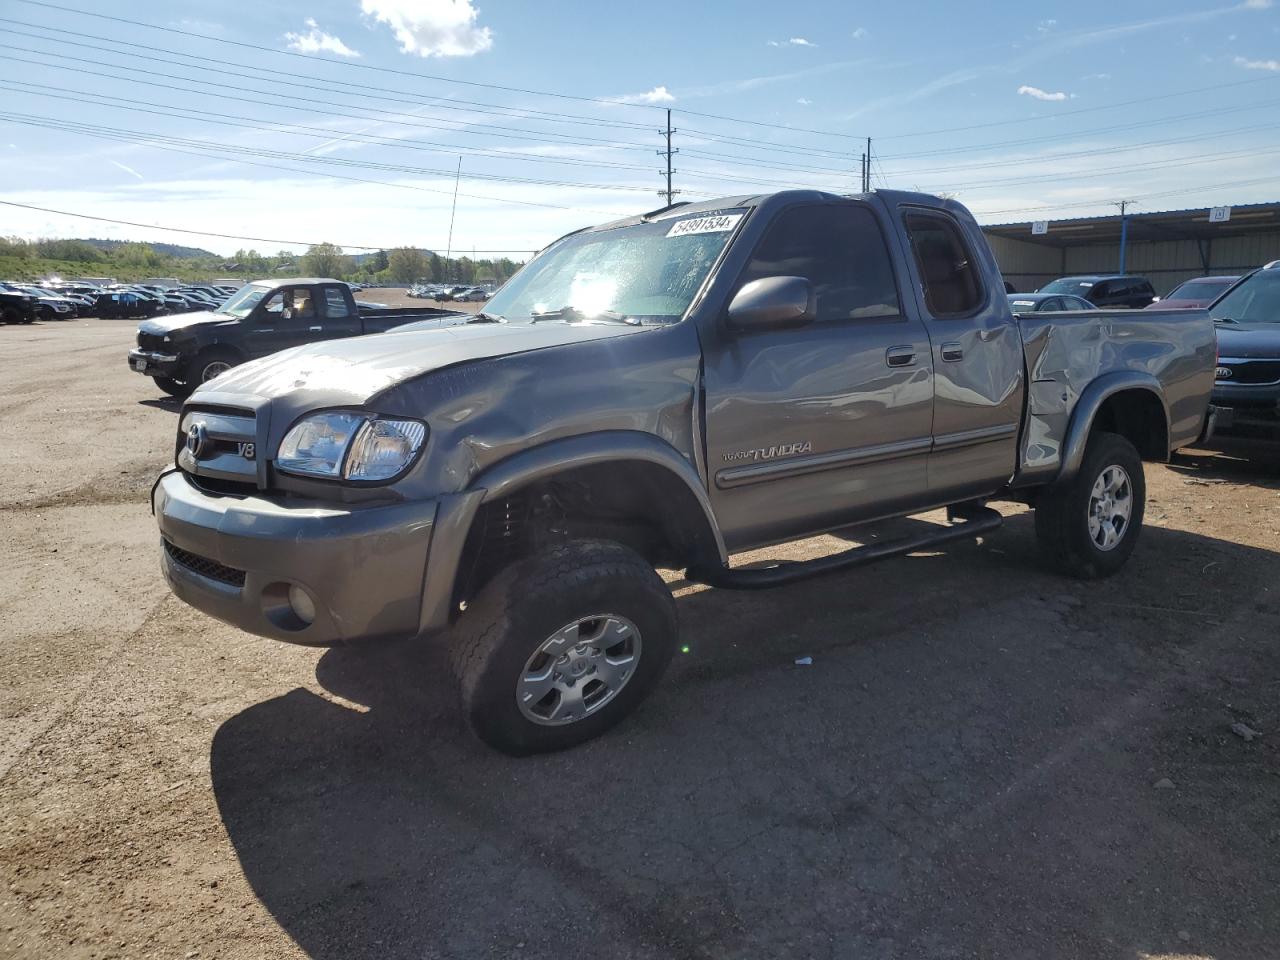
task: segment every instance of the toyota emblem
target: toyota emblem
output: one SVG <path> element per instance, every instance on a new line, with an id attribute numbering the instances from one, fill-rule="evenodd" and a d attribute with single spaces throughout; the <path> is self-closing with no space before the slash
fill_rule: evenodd
<path id="1" fill-rule="evenodd" d="M 207 441 L 207 429 L 204 421 L 197 421 L 188 428 L 186 439 L 186 449 L 193 458 L 199 459 L 201 453 L 204 449 Z"/>

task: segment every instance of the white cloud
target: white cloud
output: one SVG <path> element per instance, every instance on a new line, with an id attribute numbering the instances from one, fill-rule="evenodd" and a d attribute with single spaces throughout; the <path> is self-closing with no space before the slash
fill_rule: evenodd
<path id="1" fill-rule="evenodd" d="M 675 102 L 676 98 L 663 84 L 643 93 L 624 95 L 612 98 L 613 102 L 624 104 L 654 104 Z"/>
<path id="2" fill-rule="evenodd" d="M 320 29 L 316 20 L 312 18 L 307 18 L 304 25 L 310 29 L 305 33 L 290 32 L 285 34 L 288 49 L 302 53 L 311 54 L 324 52 L 346 57 L 359 57 L 361 53 L 349 47 L 339 38 Z"/>
<path id="3" fill-rule="evenodd" d="M 1111 79 L 1112 75 L 1109 73 L 1094 73 L 1083 76 L 1081 79 L 1087 81 L 1094 80 L 1103 81 Z"/>
<path id="4" fill-rule="evenodd" d="M 1018 95 L 1026 95 L 1042 101 L 1059 102 L 1070 99 L 1070 95 L 1064 92 L 1053 92 L 1051 93 L 1037 87 L 1028 85 L 1023 85 L 1017 88 Z"/>
<path id="5" fill-rule="evenodd" d="M 784 41 L 771 40 L 766 43 L 770 46 L 777 47 L 784 46 L 817 47 L 818 45 L 802 37 L 792 37 Z"/>
<path id="6" fill-rule="evenodd" d="M 1273 0 L 1245 0 L 1244 7 L 1248 9 L 1268 9 L 1273 6 Z"/>
<path id="7" fill-rule="evenodd" d="M 477 25 L 479 13 L 470 0 L 361 0 L 361 12 L 391 27 L 403 53 L 428 57 L 471 56 L 492 48 L 493 40 L 491 28 Z"/>
<path id="8" fill-rule="evenodd" d="M 797 99 L 796 103 L 803 106 L 807 106 L 812 104 L 812 100 L 806 97 L 801 97 Z"/>
<path id="9" fill-rule="evenodd" d="M 1046 19 L 1039 22 L 1036 29 L 1040 33 L 1047 33 L 1052 31 L 1057 26 L 1058 22 L 1056 19 Z"/>
<path id="10" fill-rule="evenodd" d="M 855 39 L 863 39 L 868 36 L 868 30 L 864 27 L 857 27 L 852 33 L 852 37 Z"/>
<path id="11" fill-rule="evenodd" d="M 1238 56 L 1233 59 L 1236 65 L 1246 69 L 1280 72 L 1280 60 L 1273 59 L 1267 60 L 1251 60 Z"/>
<path id="12" fill-rule="evenodd" d="M 145 180 L 146 178 L 136 170 L 128 166 L 113 159 L 108 158 L 108 162 L 125 172 L 140 180 Z"/>

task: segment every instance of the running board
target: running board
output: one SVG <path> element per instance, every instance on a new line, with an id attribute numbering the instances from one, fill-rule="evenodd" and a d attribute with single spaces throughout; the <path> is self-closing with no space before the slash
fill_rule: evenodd
<path id="1" fill-rule="evenodd" d="M 992 531 L 1002 524 L 1003 516 L 989 507 L 964 504 L 947 510 L 949 519 L 962 521 L 931 532 L 890 542 L 858 546 L 829 556 L 798 562 L 785 562 L 765 568 L 734 569 L 724 565 L 712 568 L 691 568 L 686 571 L 686 579 L 722 589 L 764 589 L 788 585 L 807 578 L 866 565 L 877 561 L 958 540 L 970 538 Z"/>

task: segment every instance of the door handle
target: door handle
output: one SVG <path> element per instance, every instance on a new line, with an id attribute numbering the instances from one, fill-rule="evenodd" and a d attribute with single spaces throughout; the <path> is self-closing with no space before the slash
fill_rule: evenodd
<path id="1" fill-rule="evenodd" d="M 947 362 L 953 362 L 963 360 L 963 348 L 961 343 L 957 342 L 944 342 L 941 346 L 941 355 L 943 360 Z"/>
<path id="2" fill-rule="evenodd" d="M 312 326 L 308 328 L 310 332 L 320 332 L 323 328 L 320 326 Z"/>
<path id="3" fill-rule="evenodd" d="M 915 363 L 916 355 L 914 347 L 909 346 L 895 346 L 887 349 L 885 357 L 887 366 L 896 367 L 909 366 Z"/>

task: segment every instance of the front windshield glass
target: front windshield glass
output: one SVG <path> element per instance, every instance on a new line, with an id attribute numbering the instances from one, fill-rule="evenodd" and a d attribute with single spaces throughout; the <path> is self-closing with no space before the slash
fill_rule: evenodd
<path id="1" fill-rule="evenodd" d="M 244 287 L 214 312 L 235 317 L 241 319 L 247 317 L 257 304 L 270 292 L 269 288 L 251 284 Z"/>
<path id="2" fill-rule="evenodd" d="M 1250 323 L 1263 322 L 1280 323 L 1280 269 L 1260 270 L 1236 285 L 1209 308 L 1210 315 L 1216 320 Z"/>
<path id="3" fill-rule="evenodd" d="M 1090 288 L 1094 285 L 1094 281 L 1069 278 L 1059 278 L 1040 288 L 1037 292 L 1055 294 L 1071 294 L 1084 296 Z"/>
<path id="4" fill-rule="evenodd" d="M 746 211 L 740 208 L 574 235 L 552 246 L 522 269 L 488 302 L 484 313 L 511 321 L 536 320 L 540 315 L 569 322 L 677 322 L 683 315 Z"/>

